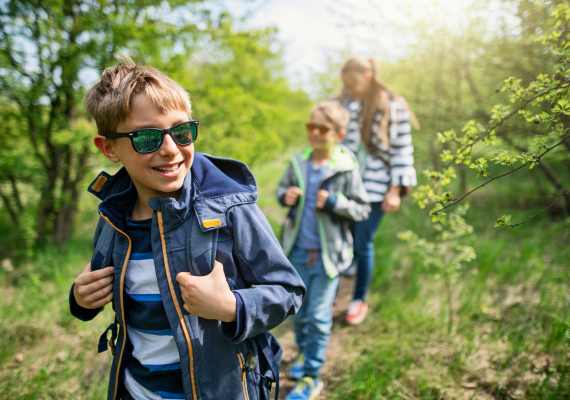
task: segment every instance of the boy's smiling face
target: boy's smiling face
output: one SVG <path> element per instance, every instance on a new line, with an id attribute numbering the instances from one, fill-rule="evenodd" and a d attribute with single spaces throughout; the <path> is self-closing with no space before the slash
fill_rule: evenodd
<path id="1" fill-rule="evenodd" d="M 122 138 L 111 140 L 98 136 L 95 142 L 98 148 L 111 160 L 121 162 L 128 172 L 137 190 L 139 202 L 146 205 L 149 199 L 153 197 L 166 195 L 178 191 L 182 186 L 185 178 L 192 164 L 194 153 L 194 144 L 180 146 L 175 143 L 170 135 L 166 134 L 160 149 L 155 152 L 146 154 L 139 154 L 133 149 L 130 139 Z M 188 114 L 182 110 L 168 110 L 163 113 L 144 95 L 139 94 L 133 98 L 132 107 L 127 119 L 119 123 L 116 132 L 129 132 L 143 128 L 155 128 L 166 129 L 189 120 Z"/>

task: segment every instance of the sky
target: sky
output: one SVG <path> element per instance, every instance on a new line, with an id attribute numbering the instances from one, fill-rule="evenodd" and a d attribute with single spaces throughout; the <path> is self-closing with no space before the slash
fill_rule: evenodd
<path id="1" fill-rule="evenodd" d="M 230 12 L 238 16 L 248 15 L 243 24 L 244 28 L 273 27 L 278 28 L 278 45 L 283 49 L 287 75 L 295 86 L 305 86 L 315 73 L 324 70 L 331 60 L 336 61 L 348 54 L 353 54 L 377 58 L 381 60 L 394 60 L 407 54 L 416 39 L 415 24 L 424 23 L 429 27 L 444 26 L 452 31 L 461 31 L 474 12 L 473 5 L 476 0 L 283 0 L 230 0 L 228 4 Z M 485 12 L 492 16 L 498 14 L 488 6 Z"/>

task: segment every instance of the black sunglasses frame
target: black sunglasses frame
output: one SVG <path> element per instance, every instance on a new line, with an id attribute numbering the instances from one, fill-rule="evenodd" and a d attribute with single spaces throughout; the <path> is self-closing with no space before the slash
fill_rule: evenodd
<path id="1" fill-rule="evenodd" d="M 166 134 L 170 134 L 173 140 L 177 145 L 182 146 L 186 146 L 192 144 L 196 140 L 198 136 L 199 120 L 189 120 L 165 129 L 155 128 L 142 128 L 131 132 L 121 133 L 117 132 L 113 133 L 106 133 L 101 135 L 109 139 L 129 138 L 134 151 L 140 154 L 149 154 L 158 151 L 162 145 Z M 161 139 L 156 149 L 149 151 L 141 151 L 137 150 L 134 140 L 140 133 L 142 131 L 157 131 L 161 133 Z M 195 133 L 192 137 L 190 143 L 179 143 L 174 135 L 172 135 L 171 131 L 181 126 L 186 124 L 195 127 Z"/>

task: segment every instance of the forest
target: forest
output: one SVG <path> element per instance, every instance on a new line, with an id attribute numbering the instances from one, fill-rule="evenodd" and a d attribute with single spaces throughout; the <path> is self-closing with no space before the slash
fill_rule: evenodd
<path id="1" fill-rule="evenodd" d="M 461 30 L 427 19 L 414 21 L 415 38 L 406 52 L 391 60 L 380 60 L 382 81 L 407 100 L 419 123 L 413 134 L 418 184 L 404 200 L 401 211 L 386 218 L 376 238 L 376 271 L 371 290 L 369 319 L 357 328 L 343 326 L 341 318 L 351 278 L 342 278 L 321 398 L 335 399 L 570 399 L 570 96 L 570 5 L 564 0 L 475 0 Z M 69 286 L 91 257 L 92 236 L 97 220 L 97 200 L 85 190 L 100 170 L 115 172 L 116 166 L 97 153 L 92 139 L 97 131 L 85 108 L 84 96 L 99 74 L 124 54 L 167 73 L 190 93 L 193 117 L 201 120 L 197 151 L 241 160 L 250 166 L 257 180 L 260 206 L 278 235 L 285 213 L 275 199 L 276 186 L 291 154 L 306 146 L 305 123 L 314 102 L 338 95 L 341 85 L 339 71 L 352 48 L 334 54 L 320 71 L 312 71 L 310 90 L 291 81 L 276 27 L 254 28 L 247 25 L 248 14 L 236 17 L 230 1 L 176 0 L 119 1 L 95 0 L 8 0 L 0 3 L 0 211 L 0 392 L 5 399 L 104 399 L 110 363 L 109 353 L 97 354 L 97 339 L 113 317 L 109 308 L 87 325 L 69 314 Z M 291 327 L 287 322 L 273 331 L 285 347 L 285 362 L 291 361 Z"/>

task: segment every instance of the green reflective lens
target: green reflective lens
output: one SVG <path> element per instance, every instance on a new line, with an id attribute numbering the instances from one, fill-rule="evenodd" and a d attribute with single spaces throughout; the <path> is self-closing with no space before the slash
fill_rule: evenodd
<path id="1" fill-rule="evenodd" d="M 135 136 L 132 139 L 135 150 L 140 153 L 148 153 L 156 151 L 159 149 L 162 142 L 162 131 L 158 129 L 142 129 L 137 131 Z"/>
<path id="2" fill-rule="evenodd" d="M 197 134 L 197 125 L 193 120 L 188 122 L 184 123 L 172 128 L 170 132 L 175 142 L 180 145 L 187 145 L 191 143 L 196 140 Z"/>

